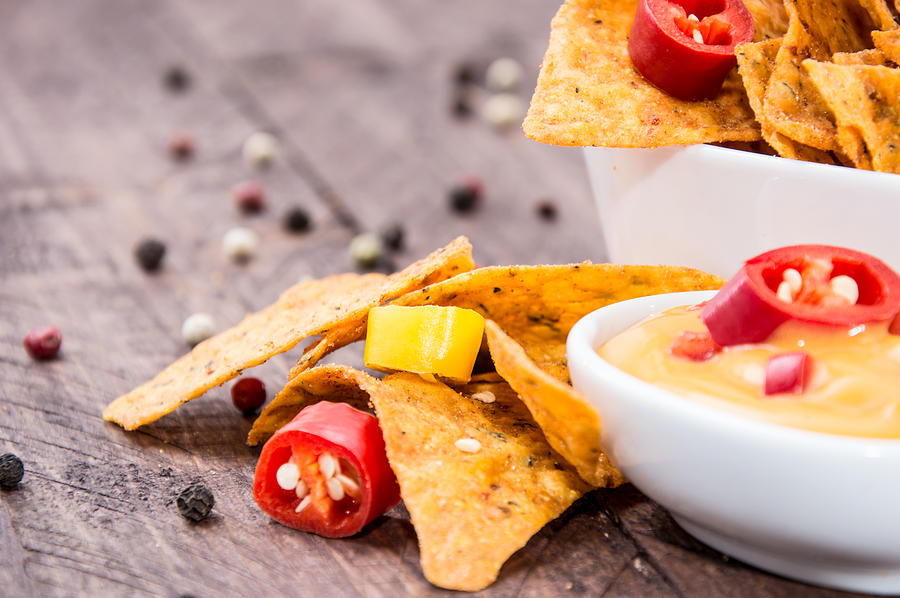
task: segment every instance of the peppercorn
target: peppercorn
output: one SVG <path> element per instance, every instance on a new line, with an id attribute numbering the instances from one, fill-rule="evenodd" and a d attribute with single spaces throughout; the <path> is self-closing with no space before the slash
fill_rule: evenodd
<path id="1" fill-rule="evenodd" d="M 251 415 L 265 403 L 266 399 L 266 389 L 264 383 L 257 378 L 250 377 L 242 378 L 232 385 L 231 390 L 231 395 L 234 406 L 240 411 L 246 415 Z"/>
<path id="2" fill-rule="evenodd" d="M 353 238 L 349 247 L 349 252 L 351 256 L 362 269 L 373 269 L 377 264 L 382 255 L 382 243 L 380 237 L 372 233 L 362 233 Z"/>
<path id="3" fill-rule="evenodd" d="M 453 187 L 450 192 L 449 197 L 450 207 L 455 211 L 460 213 L 469 212 L 475 209 L 480 202 L 483 192 L 483 186 L 480 180 L 475 177 L 469 177 L 461 183 Z"/>
<path id="4" fill-rule="evenodd" d="M 468 97 L 463 93 L 457 93 L 452 104 L 451 108 L 453 115 L 459 118 L 466 118 L 472 115 L 472 109 Z"/>
<path id="5" fill-rule="evenodd" d="M 24 475 L 24 467 L 22 461 L 15 455 L 11 453 L 7 453 L 0 456 L 0 488 L 7 490 L 15 489 Z"/>
<path id="6" fill-rule="evenodd" d="M 40 360 L 50 359 L 56 356 L 60 348 L 62 339 L 61 331 L 55 326 L 44 326 L 32 329 L 28 332 L 23 340 L 23 344 L 27 352 L 33 359 Z"/>
<path id="7" fill-rule="evenodd" d="M 156 272 L 160 267 L 166 251 L 166 246 L 159 240 L 152 238 L 145 238 L 138 243 L 135 247 L 134 252 L 135 257 L 140 267 L 147 272 Z"/>
<path id="8" fill-rule="evenodd" d="M 266 205 L 266 197 L 265 190 L 259 182 L 254 180 L 247 180 L 239 183 L 233 187 L 232 192 L 233 201 L 240 211 L 246 214 L 254 214 L 263 211 Z"/>
<path id="9" fill-rule="evenodd" d="M 193 138 L 185 134 L 176 134 L 169 140 L 169 152 L 173 159 L 177 161 L 185 161 L 189 159 L 193 156 L 194 148 Z"/>
<path id="10" fill-rule="evenodd" d="M 253 230 L 243 227 L 234 227 L 226 232 L 223 238 L 223 251 L 226 256 L 232 260 L 239 263 L 243 263 L 249 260 L 255 254 L 259 241 L 259 237 Z"/>
<path id="11" fill-rule="evenodd" d="M 215 322 L 211 315 L 204 313 L 195 313 L 184 320 L 181 331 L 183 339 L 188 345 L 193 346 L 209 338 L 215 334 Z"/>
<path id="12" fill-rule="evenodd" d="M 522 66 L 515 59 L 509 58 L 499 58 L 489 65 L 485 74 L 485 81 L 487 88 L 496 91 L 509 91 L 515 89 L 520 83 L 523 77 L 524 73 Z"/>
<path id="13" fill-rule="evenodd" d="M 190 84 L 190 77 L 186 70 L 180 66 L 174 65 L 169 67 L 164 74 L 163 81 L 164 85 L 171 91 L 176 92 L 180 92 L 186 90 Z"/>
<path id="14" fill-rule="evenodd" d="M 283 226 L 287 231 L 295 233 L 300 233 L 308 231 L 311 226 L 311 220 L 307 211 L 302 207 L 298 206 L 294 206 L 287 211 L 283 218 Z"/>
<path id="15" fill-rule="evenodd" d="M 544 220 L 551 221 L 555 220 L 558 214 L 556 205 L 550 199 L 546 199 L 536 203 L 535 210 L 538 216 Z"/>
<path id="16" fill-rule="evenodd" d="M 403 248 L 405 235 L 403 227 L 400 223 L 393 223 L 384 227 L 381 231 L 381 236 L 384 246 L 391 250 L 397 251 Z"/>
<path id="17" fill-rule="evenodd" d="M 484 120 L 498 130 L 507 130 L 520 123 L 525 113 L 525 106 L 522 100 L 516 95 L 509 93 L 497 93 L 489 98 L 483 105 L 481 113 Z"/>
<path id="18" fill-rule="evenodd" d="M 186 518 L 196 522 L 205 519 L 209 514 L 215 503 L 214 497 L 211 491 L 202 483 L 195 483 L 182 490 L 176 500 L 177 507 L 181 515 Z"/>
<path id="19" fill-rule="evenodd" d="M 242 147 L 242 154 L 246 164 L 251 167 L 259 169 L 266 168 L 271 165 L 277 156 L 279 148 L 279 143 L 277 138 L 271 134 L 263 131 L 258 131 L 250 135 L 245 141 Z"/>
<path id="20" fill-rule="evenodd" d="M 471 85 L 475 83 L 477 78 L 477 70 L 473 64 L 466 62 L 458 64 L 455 69 L 453 77 L 454 83 L 459 86 Z"/>

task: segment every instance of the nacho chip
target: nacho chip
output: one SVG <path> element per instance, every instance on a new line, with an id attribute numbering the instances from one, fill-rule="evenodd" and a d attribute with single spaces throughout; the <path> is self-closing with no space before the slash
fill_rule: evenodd
<path id="1" fill-rule="evenodd" d="M 781 156 L 786 158 L 834 164 L 830 153 L 796 142 L 776 131 L 773 125 L 766 119 L 763 105 L 766 89 L 775 66 L 775 60 L 782 43 L 782 39 L 768 39 L 764 41 L 740 44 L 735 48 L 739 72 L 751 106 L 761 124 L 761 133 L 764 140 Z"/>
<path id="2" fill-rule="evenodd" d="M 402 496 L 418 536 L 422 569 L 427 580 L 440 587 L 468 591 L 481 590 L 495 580 L 503 563 L 547 523 L 560 515 L 589 488 L 549 445 L 513 391 L 504 383 L 469 384 L 461 388 L 462 395 L 438 382 L 427 382 L 415 374 L 402 373 L 386 377 L 371 395 L 385 439 L 388 459 L 399 481 Z M 475 452 L 466 452 L 455 445 L 461 439 L 476 439 Z M 489 404 L 470 397 L 474 392 L 492 392 L 495 401 Z"/>
<path id="3" fill-rule="evenodd" d="M 584 413 L 584 401 L 570 388 L 565 345 L 568 332 L 578 319 L 597 308 L 626 299 L 658 293 L 719 288 L 724 282 L 721 278 L 692 269 L 662 266 L 627 266 L 583 263 L 571 265 L 484 267 L 408 294 L 395 300 L 395 305 L 453 305 L 474 309 L 492 321 L 520 347 L 525 356 L 520 356 L 511 344 L 495 342 L 489 345 L 498 371 L 522 397 L 553 448 L 575 466 L 586 481 L 599 486 L 617 483 L 619 479 L 604 460 L 598 461 L 600 428 L 598 422 L 589 418 L 575 426 L 565 419 L 564 414 Z M 501 370 L 497 360 L 504 361 L 506 374 Z"/>
<path id="4" fill-rule="evenodd" d="M 835 64 L 848 65 L 891 66 L 885 54 L 880 49 L 870 49 L 851 53 L 843 52 L 836 53 L 832 56 L 832 60 Z M 873 39 L 875 33 L 873 31 Z"/>
<path id="5" fill-rule="evenodd" d="M 900 65 L 900 30 L 896 29 L 889 31 L 872 31 L 872 37 L 875 47 L 883 53 L 886 59 L 894 64 L 886 66 Z"/>
<path id="6" fill-rule="evenodd" d="M 444 279 L 474 267 L 471 256 L 471 247 L 467 239 L 461 237 L 431 255 L 388 277 L 378 274 L 359 275 L 347 274 L 303 282 L 289 289 L 272 305 L 247 317 L 238 325 L 199 344 L 190 352 L 159 373 L 155 378 L 113 401 L 103 413 L 103 418 L 131 430 L 156 420 L 185 402 L 201 395 L 207 390 L 237 376 L 245 369 L 261 364 L 271 357 L 292 348 L 302 339 L 314 334 L 325 334 L 324 341 L 337 343 L 361 326 L 364 332 L 366 315 L 370 308 L 416 288 Z M 312 359 L 305 359 L 307 367 L 315 363 Z"/>
<path id="7" fill-rule="evenodd" d="M 540 427 L 544 431 L 548 441 L 567 461 L 575 466 L 581 478 L 596 487 L 613 487 L 625 483 L 625 478 L 608 459 L 600 445 L 601 422 L 599 416 L 584 397 L 571 386 L 556 379 L 538 367 L 526 354 L 525 350 L 492 320 L 486 320 L 486 331 L 489 347 L 497 371 L 519 395 Z"/>
<path id="8" fill-rule="evenodd" d="M 378 380 L 368 374 L 345 365 L 325 364 L 305 371 L 291 380 L 262 411 L 255 421 L 248 435 L 247 445 L 255 446 L 265 441 L 280 428 L 291 421 L 303 408 L 323 400 L 348 403 L 352 406 L 362 410 L 368 409 L 370 392 Z"/>
<path id="9" fill-rule="evenodd" d="M 687 102 L 674 99 L 647 82 L 631 65 L 627 48 L 627 38 L 638 0 L 568 0 L 560 9 L 553 21 L 550 40 L 530 107 L 523 126 L 526 136 L 544 143 L 573 146 L 643 147 L 729 141 L 753 141 L 759 139 L 759 130 L 735 72 L 728 76 L 721 92 L 711 101 Z"/>
<path id="10" fill-rule="evenodd" d="M 753 17 L 755 28 L 754 41 L 762 41 L 768 39 L 781 38 L 787 31 L 789 22 L 783 0 L 743 0 L 743 3 Z"/>
<path id="11" fill-rule="evenodd" d="M 838 149 L 835 126 L 830 110 L 800 65 L 804 59 L 829 60 L 834 52 L 855 52 L 872 47 L 870 33 L 874 26 L 873 20 L 865 9 L 855 0 L 787 0 L 786 7 L 790 21 L 789 28 L 776 58 L 775 67 L 766 90 L 764 102 L 764 118 L 778 132 L 797 142 L 826 151 Z"/>
<path id="12" fill-rule="evenodd" d="M 872 169 L 883 172 L 900 173 L 900 69 L 877 66 L 846 66 L 807 60 L 802 64 L 834 113 L 839 128 L 851 129 L 846 134 L 849 139 L 856 135 L 865 145 L 865 152 L 871 159 Z"/>

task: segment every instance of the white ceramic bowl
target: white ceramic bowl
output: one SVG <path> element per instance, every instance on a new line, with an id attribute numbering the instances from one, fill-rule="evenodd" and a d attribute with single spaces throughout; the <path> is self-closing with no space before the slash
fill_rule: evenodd
<path id="1" fill-rule="evenodd" d="M 721 551 L 753 565 L 795 579 L 836 588 L 877 593 L 900 593 L 900 440 L 864 439 L 810 432 L 752 420 L 683 398 L 626 374 L 599 357 L 594 349 L 646 315 L 677 305 L 693 304 L 709 298 L 715 292 L 692 292 L 651 296 L 614 304 L 586 315 L 571 330 L 566 348 L 573 385 L 590 400 L 603 419 L 602 443 L 614 463 L 641 491 L 671 511 L 676 521 L 689 533 Z"/>
<path id="2" fill-rule="evenodd" d="M 745 259 L 776 247 L 801 243 L 817 243 L 847 246 L 879 257 L 900 271 L 900 245 L 896 223 L 900 221 L 900 176 L 829 165 L 810 163 L 708 145 L 695 145 L 649 149 L 583 148 L 611 262 L 646 264 L 661 263 L 697 267 L 726 277 L 734 274 Z"/>

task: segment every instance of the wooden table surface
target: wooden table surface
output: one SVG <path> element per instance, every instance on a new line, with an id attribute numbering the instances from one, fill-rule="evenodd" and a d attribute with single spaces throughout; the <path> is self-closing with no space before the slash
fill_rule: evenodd
<path id="1" fill-rule="evenodd" d="M 579 151 L 530 143 L 516 127 L 502 134 L 476 116 L 463 120 L 452 115 L 454 70 L 464 61 L 483 69 L 494 58 L 511 56 L 526 66 L 520 96 L 527 103 L 558 1 L 358 0 L 343 3 L 311 2 L 33 0 L 0 3 L 0 451 L 15 452 L 25 461 L 26 475 L 18 490 L 0 492 L 0 596 L 421 596 L 450 594 L 429 585 L 421 575 L 415 534 L 402 507 L 351 540 L 325 540 L 274 524 L 254 506 L 249 487 L 258 451 L 243 444 L 252 420 L 237 415 L 223 387 L 134 433 L 101 421 L 100 412 L 111 399 L 142 382 L 185 351 L 179 327 L 190 312 L 209 311 L 223 327 L 266 305 L 295 280 L 354 269 L 346 248 L 352 236 L 400 220 L 407 231 L 406 248 L 392 257 L 400 268 L 461 233 L 471 237 L 480 264 L 555 263 L 606 257 Z M 516 553 L 484 596 L 841 596 L 744 567 L 693 540 L 676 526 L 667 513 L 630 486 L 591 492 Z M 195 526 L 178 516 L 173 497 L 197 479 L 211 487 L 217 499 L 212 518 Z M 241 159 L 241 143 L 256 130 L 270 131 L 281 139 L 282 154 L 266 172 L 252 172 Z M 34 363 L 20 344 L 29 327 L 56 323 L 65 335 L 60 359 Z M 447 189 L 468 173 L 483 177 L 487 194 L 480 211 L 463 217 L 447 209 Z M 244 266 L 231 263 L 221 254 L 222 233 L 238 224 L 253 227 L 262 236 L 258 255 Z M 267 213 L 242 217 L 230 202 L 231 185 L 252 175 L 260 178 L 270 193 Z M 131 248 L 143 236 L 161 237 L 169 247 L 162 272 L 149 276 L 136 267 Z M 306 207 L 315 222 L 309 234 L 291 236 L 280 227 L 281 214 L 294 204 Z M 280 388 L 297 353 L 275 358 L 257 370 L 270 389 Z M 168 156 L 166 144 L 177 131 L 196 139 L 195 159 L 179 165 Z M 188 88 L 176 94 L 162 84 L 163 72 L 177 64 L 191 76 Z M 560 208 L 555 222 L 537 218 L 535 204 L 548 197 Z M 338 352 L 332 359 L 358 365 L 358 347 Z M 489 93 L 477 84 L 469 95 L 476 112 Z"/>

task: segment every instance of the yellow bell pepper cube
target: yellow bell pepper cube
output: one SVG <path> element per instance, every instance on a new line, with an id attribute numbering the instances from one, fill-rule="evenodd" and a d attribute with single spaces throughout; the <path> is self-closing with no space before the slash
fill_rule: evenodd
<path id="1" fill-rule="evenodd" d="M 473 310 L 454 307 L 430 306 L 409 307 L 401 306 L 385 306 L 372 308 L 369 313 L 364 358 L 365 366 L 382 371 L 406 371 L 427 375 L 435 375 L 459 382 L 466 382 L 470 379 L 473 366 L 480 348 L 484 331 L 484 318 Z"/>

